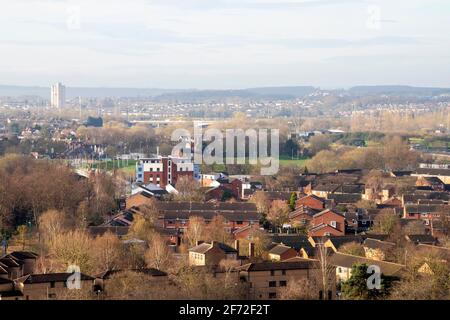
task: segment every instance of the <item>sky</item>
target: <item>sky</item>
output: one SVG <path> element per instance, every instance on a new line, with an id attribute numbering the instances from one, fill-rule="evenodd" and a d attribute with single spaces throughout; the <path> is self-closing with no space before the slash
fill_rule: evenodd
<path id="1" fill-rule="evenodd" d="M 339 88 L 358 85 L 400 84 L 405 85 L 450 87 L 450 1 L 444 0 L 226 0 L 0 0 L 0 84 L 48 86 L 58 80 L 69 86 L 100 87 L 115 87 L 229 89 L 265 86 L 315 85 L 324 88 Z"/>

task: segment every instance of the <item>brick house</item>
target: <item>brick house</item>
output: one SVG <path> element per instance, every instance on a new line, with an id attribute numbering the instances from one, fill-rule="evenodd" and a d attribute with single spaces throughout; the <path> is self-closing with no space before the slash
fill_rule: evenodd
<path id="1" fill-rule="evenodd" d="M 202 242 L 198 242 L 196 246 L 189 249 L 189 265 L 194 266 L 215 266 L 219 265 L 220 261 L 225 259 L 230 260 L 238 260 L 238 250 L 225 244 L 216 241 L 212 241 L 211 243 Z"/>
<path id="2" fill-rule="evenodd" d="M 73 273 L 52 273 L 48 274 L 36 274 L 28 275 L 18 279 L 17 282 L 21 284 L 24 300 L 54 300 L 59 298 L 65 294 L 70 290 L 67 286 L 67 281 L 70 281 L 70 277 L 74 275 Z M 81 288 L 89 288 L 93 289 L 93 284 L 94 278 L 84 274 L 80 274 L 80 280 Z"/>
<path id="3" fill-rule="evenodd" d="M 263 262 L 246 264 L 237 268 L 239 275 L 241 281 L 248 284 L 249 290 L 249 299 L 255 300 L 260 299 L 278 299 L 281 291 L 287 286 L 290 281 L 294 282 L 303 279 L 308 279 L 314 276 L 314 271 L 317 267 L 317 261 L 296 257 L 286 261 L 280 262 Z M 335 287 L 334 286 L 325 294 L 319 290 L 316 294 L 311 294 L 319 299 L 325 298 L 331 300 L 334 296 Z M 332 274 L 333 279 L 329 282 L 335 284 L 334 274 Z"/>
<path id="4" fill-rule="evenodd" d="M 379 260 L 383 261 L 386 260 L 386 257 L 389 252 L 395 248 L 396 244 L 391 242 L 384 241 L 376 239 L 374 239 L 368 238 L 364 240 L 363 247 L 365 252 L 365 256 L 370 259 Z"/>
<path id="5" fill-rule="evenodd" d="M 312 220 L 314 215 L 320 212 L 320 210 L 313 209 L 309 207 L 303 205 L 298 207 L 293 211 L 289 214 L 289 222 L 292 226 L 309 225 Z"/>
<path id="6" fill-rule="evenodd" d="M 108 296 L 108 286 L 112 278 L 119 279 L 125 276 L 127 272 L 131 272 L 146 276 L 147 279 L 151 280 L 152 284 L 165 286 L 169 284 L 167 273 L 154 268 L 141 268 L 143 269 L 120 270 L 109 270 L 95 276 L 94 285 L 94 292 L 101 292 L 102 297 Z"/>
<path id="7" fill-rule="evenodd" d="M 345 235 L 345 217 L 341 214 L 331 209 L 327 209 L 314 215 L 311 223 L 311 227 L 308 232 L 308 236 L 341 236 Z"/>
<path id="8" fill-rule="evenodd" d="M 348 254 L 340 253 L 334 253 L 330 258 L 330 263 L 336 267 L 336 279 L 337 283 L 340 283 L 346 281 L 351 277 L 352 271 L 352 267 L 357 264 L 375 265 L 379 267 L 384 276 L 400 276 L 402 272 L 405 268 L 405 266 L 400 264 L 377 260 L 367 258 Z"/>
<path id="9" fill-rule="evenodd" d="M 435 191 L 445 191 L 445 184 L 437 177 L 433 177 L 419 176 L 417 180 L 415 185 L 418 187 L 427 187 Z"/>
<path id="10" fill-rule="evenodd" d="M 298 208 L 304 206 L 314 209 L 321 210 L 325 209 L 325 200 L 315 195 L 308 195 L 301 198 L 296 201 L 296 208 Z"/>
<path id="11" fill-rule="evenodd" d="M 269 260 L 274 261 L 282 261 L 298 256 L 298 252 L 294 249 L 290 247 L 283 244 L 276 244 L 269 250 L 268 255 Z"/>

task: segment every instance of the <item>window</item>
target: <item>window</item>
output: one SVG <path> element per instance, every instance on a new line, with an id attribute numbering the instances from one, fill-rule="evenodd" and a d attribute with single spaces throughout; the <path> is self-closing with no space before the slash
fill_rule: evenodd
<path id="1" fill-rule="evenodd" d="M 275 299 L 276 297 L 276 292 L 270 292 L 269 295 L 269 299 Z"/>
<path id="2" fill-rule="evenodd" d="M 286 270 L 282 270 L 282 275 L 286 275 Z"/>
<path id="3" fill-rule="evenodd" d="M 279 286 L 282 287 L 286 287 L 287 285 L 287 281 L 279 281 Z"/>
<path id="4" fill-rule="evenodd" d="M 269 287 L 276 287 L 276 281 L 269 281 Z"/>
<path id="5" fill-rule="evenodd" d="M 56 294 L 54 293 L 49 293 L 48 296 L 49 299 L 55 299 L 56 298 Z"/>
<path id="6" fill-rule="evenodd" d="M 330 224 L 333 228 L 336 228 L 337 226 L 337 222 L 335 221 L 331 221 Z"/>
<path id="7" fill-rule="evenodd" d="M 236 224 L 241 225 L 243 224 L 243 221 L 236 221 Z"/>
<path id="8" fill-rule="evenodd" d="M 55 288 L 55 283 L 53 280 L 51 283 L 50 281 L 50 286 L 51 288 Z"/>
<path id="9" fill-rule="evenodd" d="M 273 270 L 271 270 L 270 273 L 271 276 L 274 276 L 275 275 L 275 271 Z"/>

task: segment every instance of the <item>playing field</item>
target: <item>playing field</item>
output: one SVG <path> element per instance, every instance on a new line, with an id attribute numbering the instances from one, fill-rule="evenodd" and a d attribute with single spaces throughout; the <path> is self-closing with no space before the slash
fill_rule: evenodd
<path id="1" fill-rule="evenodd" d="M 283 156 L 283 155 L 279 157 L 280 161 L 280 166 L 293 166 L 304 167 L 307 160 L 310 160 L 307 158 L 300 158 L 296 159 L 295 156 L 293 160 L 290 156 Z"/>

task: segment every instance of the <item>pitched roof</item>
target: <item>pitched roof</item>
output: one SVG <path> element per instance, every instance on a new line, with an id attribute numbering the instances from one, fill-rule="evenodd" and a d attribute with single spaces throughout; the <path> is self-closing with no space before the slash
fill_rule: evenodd
<path id="1" fill-rule="evenodd" d="M 419 175 L 429 175 L 446 176 L 450 176 L 450 169 L 438 168 L 418 168 L 414 173 L 414 174 Z"/>
<path id="2" fill-rule="evenodd" d="M 109 279 L 112 275 L 123 272 L 130 271 L 140 273 L 147 275 L 156 277 L 163 276 L 167 276 L 167 273 L 154 268 L 144 268 L 140 269 L 120 270 L 108 270 L 97 275 L 95 276 L 98 278 L 105 279 Z"/>
<path id="3" fill-rule="evenodd" d="M 298 199 L 297 201 L 308 199 L 312 198 L 313 199 L 319 201 L 323 203 L 325 202 L 325 199 L 324 199 L 313 194 L 309 194 L 311 195 L 307 195 Z"/>
<path id="4" fill-rule="evenodd" d="M 355 203 L 361 200 L 362 198 L 362 194 L 358 193 L 333 193 L 327 195 L 327 199 L 329 199 L 334 200 L 337 204 L 342 203 Z"/>
<path id="5" fill-rule="evenodd" d="M 8 267 L 18 267 L 24 263 L 22 262 L 17 260 L 7 255 L 1 258 L 0 259 L 0 263 L 7 266 Z"/>
<path id="6" fill-rule="evenodd" d="M 436 246 L 427 244 L 418 244 L 417 247 L 418 250 L 431 251 L 435 252 L 443 256 L 444 258 L 449 259 L 450 259 L 450 249 L 443 247 Z"/>
<path id="7" fill-rule="evenodd" d="M 360 235 L 347 235 L 345 236 L 331 236 L 327 238 L 329 238 L 328 241 L 330 241 L 337 250 L 342 246 L 348 243 L 356 242 L 357 243 L 362 243 L 363 239 L 364 238 Z"/>
<path id="8" fill-rule="evenodd" d="M 378 266 L 383 274 L 389 276 L 398 275 L 406 266 L 389 262 L 370 259 L 363 257 L 346 254 L 337 252 L 331 255 L 330 259 L 330 263 L 335 266 L 338 267 L 352 268 L 354 264 L 359 264 L 374 265 Z"/>
<path id="9" fill-rule="evenodd" d="M 307 206 L 301 205 L 293 211 L 289 213 L 289 218 L 291 219 L 297 217 L 295 216 L 303 215 L 307 215 L 311 217 L 312 217 L 319 212 L 321 211 L 311 208 Z"/>
<path id="10" fill-rule="evenodd" d="M 410 241 L 417 244 L 423 243 L 426 244 L 436 243 L 437 242 L 436 238 L 431 235 L 427 234 L 428 235 L 418 234 L 416 235 L 407 235 L 406 238 Z"/>
<path id="11" fill-rule="evenodd" d="M 435 205 L 421 204 L 413 205 L 415 204 L 411 204 L 409 205 L 405 205 L 405 212 L 408 214 L 420 214 L 424 213 L 426 214 L 431 213 L 438 212 L 441 210 L 450 210 L 450 206 L 442 205 Z"/>
<path id="12" fill-rule="evenodd" d="M 236 268 L 236 270 L 241 271 L 260 271 L 283 270 L 290 270 L 309 269 L 314 267 L 314 260 L 305 260 L 303 261 L 295 261 L 271 262 L 249 263 L 244 265 Z"/>
<path id="13" fill-rule="evenodd" d="M 223 251 L 226 253 L 237 253 L 237 250 L 223 243 L 213 241 L 212 243 L 208 243 L 204 242 L 196 246 L 189 249 L 190 252 L 193 252 L 203 254 L 212 249 L 214 247 L 212 246 L 217 246 Z"/>
<path id="14" fill-rule="evenodd" d="M 281 255 L 286 252 L 290 250 L 292 250 L 294 249 L 290 247 L 282 244 L 277 244 L 271 249 L 270 249 L 268 253 L 271 254 L 277 255 Z"/>
<path id="15" fill-rule="evenodd" d="M 299 251 L 302 247 L 307 248 L 313 247 L 309 241 L 307 236 L 303 236 L 295 234 L 268 234 L 269 238 L 270 238 L 272 243 L 281 244 L 291 247 L 298 251 L 298 249 Z"/>
<path id="16" fill-rule="evenodd" d="M 316 218 L 320 216 L 328 213 L 332 213 L 342 217 L 343 217 L 345 216 L 340 213 L 334 210 L 330 209 L 326 209 L 314 215 L 313 217 Z"/>
<path id="17" fill-rule="evenodd" d="M 21 281 L 25 284 L 43 283 L 52 282 L 65 282 L 67 281 L 69 277 L 73 275 L 73 273 L 51 273 L 47 274 L 34 274 L 23 277 L 26 279 L 23 281 Z M 82 272 L 80 276 L 81 280 L 94 280 L 94 278 L 84 274 Z"/>
<path id="18" fill-rule="evenodd" d="M 15 251 L 9 254 L 11 255 L 11 256 L 17 259 L 21 260 L 32 259 L 36 259 L 38 258 L 38 254 L 32 252 L 26 251 Z"/>
<path id="19" fill-rule="evenodd" d="M 364 240 L 364 247 L 366 247 L 372 249 L 388 250 L 394 247 L 395 247 L 395 243 L 384 241 L 379 240 L 377 239 L 368 238 Z"/>
<path id="20" fill-rule="evenodd" d="M 324 228 L 328 227 L 337 231 L 341 232 L 340 230 L 330 225 L 325 223 L 320 223 L 322 224 L 319 224 L 310 228 L 309 227 L 309 231 L 313 231 L 312 232 L 320 230 Z"/>

